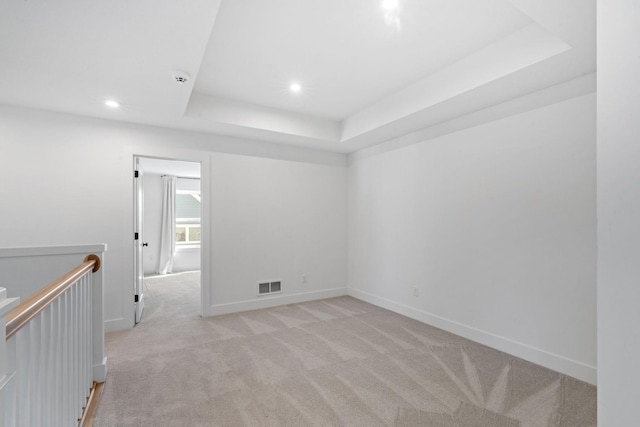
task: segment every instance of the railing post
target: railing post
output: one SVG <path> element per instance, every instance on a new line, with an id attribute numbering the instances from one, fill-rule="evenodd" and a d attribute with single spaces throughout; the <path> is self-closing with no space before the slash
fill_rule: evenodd
<path id="1" fill-rule="evenodd" d="M 4 426 L 6 406 L 6 402 L 16 402 L 16 396 L 9 398 L 8 394 L 15 393 L 15 387 L 13 387 L 15 372 L 9 372 L 7 360 L 8 359 L 7 348 L 7 344 L 6 340 L 1 338 L 0 343 L 0 425 Z M 6 317 L 9 312 L 18 305 L 20 298 L 7 298 L 6 288 L 0 288 L 0 330 L 4 339 L 6 329 Z"/>
<path id="2" fill-rule="evenodd" d="M 108 248 L 104 244 L 104 251 L 99 254 L 99 261 L 97 269 L 94 269 L 92 291 L 92 311 L 93 357 L 92 359 L 93 367 L 92 371 L 93 375 L 93 381 L 101 383 L 106 381 L 107 369 L 107 360 L 105 352 L 104 337 L 104 292 L 103 288 L 104 280 L 104 273 L 105 269 L 100 267 L 104 264 L 105 253 Z"/>

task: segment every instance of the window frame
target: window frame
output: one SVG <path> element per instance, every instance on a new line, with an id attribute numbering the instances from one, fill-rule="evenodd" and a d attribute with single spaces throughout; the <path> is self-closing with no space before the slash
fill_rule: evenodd
<path id="1" fill-rule="evenodd" d="M 198 241 L 193 241 L 189 240 L 189 234 L 190 228 L 201 228 L 202 223 L 201 218 L 179 218 L 176 216 L 174 227 L 175 233 L 174 231 L 175 236 L 176 248 L 195 247 L 200 247 L 202 240 L 202 235 Z M 201 192 L 197 190 L 176 190 L 176 196 L 187 194 L 192 196 L 200 205 L 200 217 L 202 213 Z M 177 231 L 179 227 L 185 228 L 185 241 L 178 241 Z"/>

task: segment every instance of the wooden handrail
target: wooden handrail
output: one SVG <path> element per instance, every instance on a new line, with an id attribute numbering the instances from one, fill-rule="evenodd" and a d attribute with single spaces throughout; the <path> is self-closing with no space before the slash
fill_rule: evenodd
<path id="1" fill-rule="evenodd" d="M 82 277 L 90 271 L 95 272 L 99 270 L 101 265 L 100 258 L 96 255 L 91 254 L 86 257 L 80 265 L 27 298 L 23 301 L 6 316 L 6 337 L 7 341 L 33 318 L 42 311 Z"/>

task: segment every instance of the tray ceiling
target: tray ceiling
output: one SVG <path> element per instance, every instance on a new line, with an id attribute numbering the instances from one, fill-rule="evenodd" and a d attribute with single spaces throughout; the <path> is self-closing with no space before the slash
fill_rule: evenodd
<path id="1" fill-rule="evenodd" d="M 322 2 L 293 0 L 190 0 L 159 2 L 152 0 L 95 0 L 90 2 L 30 0 L 6 0 L 0 6 L 0 103 L 131 122 L 296 145 L 347 153 L 491 107 L 495 108 L 530 93 L 555 86 L 595 73 L 595 0 L 398 0 L 396 9 L 387 9 L 389 0 L 327 0 Z M 568 87 L 561 96 L 571 96 L 595 89 L 593 78 Z M 112 110 L 104 105 L 105 99 L 117 99 L 121 107 Z M 302 87 L 296 94 L 289 89 L 294 81 Z M 176 76 L 186 77 L 186 82 L 176 83 Z"/>

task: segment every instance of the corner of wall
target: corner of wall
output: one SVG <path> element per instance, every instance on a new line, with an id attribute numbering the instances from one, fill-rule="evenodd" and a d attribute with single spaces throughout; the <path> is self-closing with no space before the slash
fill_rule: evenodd
<path id="1" fill-rule="evenodd" d="M 475 328 L 411 307 L 352 288 L 348 288 L 347 292 L 349 296 L 408 317 L 484 345 L 572 377 L 593 385 L 597 384 L 597 368 L 574 360 L 568 359 L 559 355 L 555 354 Z"/>

